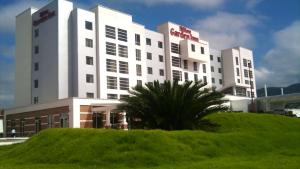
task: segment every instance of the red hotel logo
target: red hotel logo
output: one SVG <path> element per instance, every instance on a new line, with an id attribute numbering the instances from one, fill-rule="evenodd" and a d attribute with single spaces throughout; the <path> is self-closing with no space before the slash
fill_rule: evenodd
<path id="1" fill-rule="evenodd" d="M 185 39 L 189 39 L 193 41 L 199 42 L 199 38 L 193 36 L 191 32 L 192 31 L 182 26 L 179 26 L 179 31 L 175 31 L 174 28 L 171 28 L 170 30 L 170 34 L 173 36 L 179 37 Z"/>
<path id="2" fill-rule="evenodd" d="M 33 21 L 33 26 L 36 26 L 43 22 L 44 22 L 49 19 L 53 17 L 54 15 L 55 17 L 55 11 L 49 12 L 49 10 L 45 10 L 39 13 L 40 18 L 37 20 Z"/>

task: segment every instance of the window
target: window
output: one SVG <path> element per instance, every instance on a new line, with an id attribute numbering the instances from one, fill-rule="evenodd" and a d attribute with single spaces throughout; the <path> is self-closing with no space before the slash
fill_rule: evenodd
<path id="1" fill-rule="evenodd" d="M 94 81 L 93 75 L 91 74 L 86 74 L 86 82 L 89 83 L 93 83 Z"/>
<path id="2" fill-rule="evenodd" d="M 198 75 L 196 74 L 194 74 L 194 81 L 197 82 L 198 80 Z"/>
<path id="3" fill-rule="evenodd" d="M 238 57 L 235 57 L 236 65 L 239 65 L 239 61 Z"/>
<path id="4" fill-rule="evenodd" d="M 65 128 L 68 127 L 68 117 L 66 113 L 61 113 L 60 116 L 60 126 L 61 128 Z"/>
<path id="5" fill-rule="evenodd" d="M 250 91 L 247 91 L 247 96 L 250 97 L 252 97 L 250 95 Z"/>
<path id="6" fill-rule="evenodd" d="M 40 63 L 36 62 L 34 64 L 34 71 L 38 71 L 39 69 L 39 64 Z"/>
<path id="7" fill-rule="evenodd" d="M 159 72 L 160 76 L 164 76 L 164 70 L 163 69 L 159 69 Z"/>
<path id="8" fill-rule="evenodd" d="M 195 45 L 193 44 L 191 44 L 191 48 L 192 52 L 195 52 Z"/>
<path id="9" fill-rule="evenodd" d="M 117 77 L 107 76 L 107 88 L 110 89 L 117 89 Z"/>
<path id="10" fill-rule="evenodd" d="M 251 71 L 249 71 L 249 74 L 250 78 L 253 78 L 253 72 Z"/>
<path id="11" fill-rule="evenodd" d="M 162 62 L 164 61 L 163 56 L 164 55 L 159 55 L 159 61 Z"/>
<path id="12" fill-rule="evenodd" d="M 22 118 L 20 121 L 20 136 L 23 137 L 24 135 L 25 123 L 25 119 Z"/>
<path id="13" fill-rule="evenodd" d="M 206 73 L 206 65 L 204 64 L 202 65 L 203 71 L 203 73 Z"/>
<path id="14" fill-rule="evenodd" d="M 212 83 L 215 83 L 215 78 L 212 78 Z"/>
<path id="15" fill-rule="evenodd" d="M 120 90 L 128 90 L 129 88 L 129 79 L 127 78 L 120 78 L 119 80 Z"/>
<path id="16" fill-rule="evenodd" d="M 221 62 L 221 57 L 217 57 L 217 61 L 220 62 Z"/>
<path id="17" fill-rule="evenodd" d="M 93 57 L 89 56 L 86 56 L 86 64 L 89 65 L 93 65 Z"/>
<path id="18" fill-rule="evenodd" d="M 147 52 L 147 58 L 148 60 L 152 60 L 152 53 Z"/>
<path id="19" fill-rule="evenodd" d="M 240 76 L 239 69 L 240 68 L 236 68 L 236 75 L 239 76 Z"/>
<path id="20" fill-rule="evenodd" d="M 247 67 L 247 60 L 245 59 L 243 59 L 243 66 L 246 67 Z"/>
<path id="21" fill-rule="evenodd" d="M 194 71 L 198 71 L 198 66 L 197 62 L 193 62 L 193 67 Z"/>
<path id="22" fill-rule="evenodd" d="M 248 62 L 248 67 L 251 68 L 252 68 L 252 65 L 250 59 Z"/>
<path id="23" fill-rule="evenodd" d="M 172 66 L 177 67 L 181 67 L 181 58 L 172 56 Z"/>
<path id="24" fill-rule="evenodd" d="M 214 72 L 214 68 L 215 67 L 211 66 L 211 72 Z"/>
<path id="25" fill-rule="evenodd" d="M 34 37 L 38 37 L 39 35 L 39 29 L 35 29 L 34 32 Z"/>
<path id="26" fill-rule="evenodd" d="M 153 72 L 152 67 L 148 67 L 147 70 L 147 72 L 148 74 L 152 74 Z"/>
<path id="27" fill-rule="evenodd" d="M 184 69 L 188 69 L 188 61 L 187 60 L 183 60 L 184 65 Z"/>
<path id="28" fill-rule="evenodd" d="M 158 41 L 158 48 L 163 48 L 163 43 L 160 41 Z"/>
<path id="29" fill-rule="evenodd" d="M 38 80 L 34 80 L 34 88 L 38 88 L 39 85 Z"/>
<path id="30" fill-rule="evenodd" d="M 142 85 L 142 80 L 137 80 L 137 85 Z"/>
<path id="31" fill-rule="evenodd" d="M 91 39 L 86 38 L 86 47 L 88 47 L 92 48 L 93 46 L 93 40 Z"/>
<path id="32" fill-rule="evenodd" d="M 89 98 L 94 98 L 94 93 L 88 93 L 90 92 L 86 93 L 86 97 Z"/>
<path id="33" fill-rule="evenodd" d="M 210 60 L 213 60 L 213 55 L 210 55 Z"/>
<path id="34" fill-rule="evenodd" d="M 106 25 L 105 28 L 105 33 L 107 38 L 110 38 L 115 39 L 116 38 L 116 34 L 115 27 L 110 26 Z"/>
<path id="35" fill-rule="evenodd" d="M 129 97 L 129 95 L 127 95 L 121 94 L 120 96 L 120 100 L 121 100 L 125 99 Z"/>
<path id="36" fill-rule="evenodd" d="M 41 129 L 41 119 L 38 117 L 36 117 L 35 120 L 35 133 L 38 133 Z"/>
<path id="37" fill-rule="evenodd" d="M 85 28 L 88 30 L 92 30 L 93 28 L 92 22 L 86 21 L 85 22 Z"/>
<path id="38" fill-rule="evenodd" d="M 38 104 L 38 97 L 36 95 L 33 99 L 33 103 L 35 104 Z"/>
<path id="39" fill-rule="evenodd" d="M 253 90 L 254 85 L 253 87 L 253 81 L 250 81 L 250 85 Z"/>
<path id="40" fill-rule="evenodd" d="M 206 85 L 207 83 L 207 77 L 205 76 L 203 76 L 203 81 Z"/>
<path id="41" fill-rule="evenodd" d="M 188 81 L 189 77 L 188 79 L 188 73 L 186 72 L 185 71 L 184 76 L 185 81 Z"/>
<path id="42" fill-rule="evenodd" d="M 222 68 L 218 68 L 218 73 L 222 73 Z"/>
<path id="43" fill-rule="evenodd" d="M 109 72 L 117 72 L 117 69 L 116 60 L 106 59 L 106 70 Z"/>
<path id="44" fill-rule="evenodd" d="M 141 50 L 137 49 L 136 50 L 136 59 L 137 61 L 141 61 Z"/>
<path id="45" fill-rule="evenodd" d="M 171 43 L 171 52 L 173 53 L 180 54 L 180 48 L 179 44 L 173 43 Z"/>
<path id="46" fill-rule="evenodd" d="M 116 55 L 116 44 L 108 42 L 106 42 L 106 54 L 112 55 Z"/>
<path id="47" fill-rule="evenodd" d="M 37 54 L 39 53 L 39 46 L 35 46 L 34 49 L 34 53 Z"/>
<path id="48" fill-rule="evenodd" d="M 245 80 L 245 84 L 249 84 L 249 80 Z"/>
<path id="49" fill-rule="evenodd" d="M 222 79 L 219 79 L 219 84 L 222 85 L 223 84 Z"/>
<path id="50" fill-rule="evenodd" d="M 119 61 L 119 73 L 128 74 L 128 62 Z"/>
<path id="51" fill-rule="evenodd" d="M 140 35 L 139 34 L 135 34 L 135 44 L 139 46 L 140 44 Z"/>
<path id="52" fill-rule="evenodd" d="M 137 76 L 142 76 L 142 69 L 141 65 L 137 64 L 136 67 L 136 72 Z"/>
<path id="53" fill-rule="evenodd" d="M 122 41 L 127 42 L 127 31 L 122 29 L 118 29 L 118 40 Z"/>
<path id="54" fill-rule="evenodd" d="M 175 81 L 176 80 L 181 81 L 182 79 L 182 72 L 177 70 L 172 70 L 173 80 Z"/>
<path id="55" fill-rule="evenodd" d="M 118 99 L 118 98 L 117 94 L 107 94 L 107 99 Z"/>
<path id="56" fill-rule="evenodd" d="M 147 38 L 146 39 L 146 45 L 152 46 L 151 45 L 151 39 Z"/>
<path id="57" fill-rule="evenodd" d="M 249 77 L 248 70 L 244 69 L 244 77 L 247 77 L 245 78 Z"/>
<path id="58" fill-rule="evenodd" d="M 118 45 L 118 48 L 119 56 L 122 57 L 128 58 L 128 47 L 123 45 Z"/>
<path id="59" fill-rule="evenodd" d="M 237 83 L 240 83 L 240 79 L 237 79 Z"/>
<path id="60" fill-rule="evenodd" d="M 204 47 L 201 47 L 201 54 L 205 54 Z"/>
<path id="61" fill-rule="evenodd" d="M 251 97 L 254 97 L 254 92 L 251 92 Z"/>

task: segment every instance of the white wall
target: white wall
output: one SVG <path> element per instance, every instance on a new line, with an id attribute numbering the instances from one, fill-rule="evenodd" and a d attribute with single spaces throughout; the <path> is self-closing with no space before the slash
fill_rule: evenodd
<path id="1" fill-rule="evenodd" d="M 36 10 L 37 9 L 30 8 L 25 11 L 17 16 L 16 19 L 16 58 L 15 87 L 15 107 L 24 106 L 30 104 L 31 104 L 31 83 L 32 53 L 32 16 L 31 16 Z"/>
<path id="2" fill-rule="evenodd" d="M 151 40 L 151 46 L 147 45 L 146 44 L 146 54 L 147 52 L 148 52 L 152 54 L 152 60 L 147 59 L 147 57 L 145 53 L 146 66 L 147 65 L 146 67 L 151 67 L 153 71 L 152 74 L 148 74 L 147 72 L 147 68 L 145 73 L 147 76 L 147 81 L 150 82 L 154 82 L 152 81 L 157 80 L 161 83 L 162 83 L 165 81 L 166 77 L 166 69 L 165 65 L 166 61 L 165 59 L 164 44 L 164 38 L 163 34 L 155 32 L 150 30 L 146 30 L 145 34 L 146 38 L 152 39 Z M 163 44 L 163 48 L 159 48 L 158 45 L 158 41 L 162 42 Z M 164 76 L 160 76 L 159 71 L 161 68 L 164 72 Z M 159 59 L 159 55 L 162 55 L 163 57 L 163 62 L 160 62 Z M 141 39 L 144 41 L 145 41 L 145 39 Z"/>
<path id="3" fill-rule="evenodd" d="M 72 48 L 73 54 L 72 56 L 73 60 L 72 65 L 73 63 L 73 83 L 72 81 L 73 87 L 73 96 L 82 98 L 86 98 L 87 93 L 94 93 L 94 98 L 98 97 L 97 96 L 97 88 L 96 57 L 96 34 L 95 17 L 95 13 L 91 12 L 80 9 L 77 9 L 72 12 L 72 39 L 72 44 L 73 42 Z M 86 74 L 92 74 L 94 77 L 94 83 L 86 83 Z M 87 38 L 93 40 L 93 48 L 86 47 L 85 40 Z M 85 28 L 85 21 L 92 22 L 93 27 L 91 31 Z M 93 65 L 86 65 L 86 56 L 93 57 Z"/>
<path id="4" fill-rule="evenodd" d="M 215 83 L 212 82 L 212 86 L 215 86 L 217 90 L 220 90 L 223 86 L 223 71 L 222 64 L 221 51 L 216 50 L 212 49 L 210 49 L 210 55 L 214 56 L 213 57 L 213 60 L 210 60 L 210 65 L 214 67 L 214 72 L 211 72 L 211 77 L 215 79 Z M 221 60 L 221 62 L 218 62 L 218 56 Z M 221 69 L 221 73 L 219 73 L 219 69 Z M 222 82 L 222 84 L 220 84 L 220 83 L 220 78 Z M 209 70 L 211 69 L 210 67 Z"/>

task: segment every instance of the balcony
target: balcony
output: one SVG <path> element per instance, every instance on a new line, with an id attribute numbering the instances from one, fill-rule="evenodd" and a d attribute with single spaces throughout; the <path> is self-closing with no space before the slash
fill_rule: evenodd
<path id="1" fill-rule="evenodd" d="M 180 55 L 182 59 L 191 60 L 191 61 L 200 62 L 208 62 L 209 60 L 208 55 L 202 54 L 201 53 L 201 48 L 200 43 L 186 39 L 181 41 L 180 42 L 180 47 L 181 53 Z M 204 52 L 207 53 L 208 53 L 208 51 Z"/>

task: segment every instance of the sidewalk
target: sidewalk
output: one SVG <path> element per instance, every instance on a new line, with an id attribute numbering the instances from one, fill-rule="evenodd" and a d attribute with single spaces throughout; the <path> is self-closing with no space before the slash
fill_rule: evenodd
<path id="1" fill-rule="evenodd" d="M 13 144 L 25 142 L 28 138 L 29 137 L 17 137 L 15 138 L 9 137 L 7 138 L 0 138 L 0 146 L 8 145 L 12 145 Z"/>

